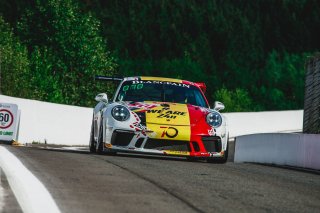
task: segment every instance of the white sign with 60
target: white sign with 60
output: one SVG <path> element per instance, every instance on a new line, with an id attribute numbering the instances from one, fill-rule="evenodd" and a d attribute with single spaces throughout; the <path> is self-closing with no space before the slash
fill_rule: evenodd
<path id="1" fill-rule="evenodd" d="M 0 141 L 10 141 L 17 140 L 18 134 L 18 130 L 19 118 L 20 114 L 19 113 L 17 104 L 0 103 Z"/>

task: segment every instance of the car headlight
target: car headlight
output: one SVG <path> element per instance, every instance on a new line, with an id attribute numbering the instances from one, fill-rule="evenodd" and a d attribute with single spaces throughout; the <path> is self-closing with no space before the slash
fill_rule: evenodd
<path id="1" fill-rule="evenodd" d="M 216 112 L 212 112 L 208 114 L 206 118 L 207 123 L 211 126 L 215 128 L 219 128 L 217 127 L 221 126 L 222 122 L 222 115 L 221 117 L 220 113 Z"/>
<path id="2" fill-rule="evenodd" d="M 121 105 L 118 105 L 114 107 L 113 108 L 111 112 L 113 118 L 119 121 L 125 121 L 129 119 L 130 115 L 130 114 L 129 110 L 125 107 Z"/>

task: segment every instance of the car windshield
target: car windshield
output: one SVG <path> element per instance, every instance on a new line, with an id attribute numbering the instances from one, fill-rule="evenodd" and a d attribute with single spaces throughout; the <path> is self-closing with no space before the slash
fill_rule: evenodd
<path id="1" fill-rule="evenodd" d="M 169 102 L 186 104 L 190 104 L 203 107 L 208 107 L 206 102 L 199 88 L 195 86 L 187 84 L 171 82 L 159 81 L 144 81 L 141 80 L 137 81 L 126 81 L 122 84 L 118 94 L 115 101 L 128 101 L 141 102 L 146 101 Z"/>

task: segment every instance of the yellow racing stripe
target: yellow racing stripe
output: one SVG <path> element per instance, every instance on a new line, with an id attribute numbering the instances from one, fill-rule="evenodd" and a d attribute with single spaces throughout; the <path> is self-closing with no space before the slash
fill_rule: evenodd
<path id="1" fill-rule="evenodd" d="M 190 120 L 187 105 L 183 104 L 169 104 L 169 107 L 163 106 L 158 106 L 147 111 L 146 114 L 146 120 L 147 128 L 153 131 L 149 136 L 150 137 L 158 139 L 191 141 L 190 140 L 191 131 L 190 126 Z"/>

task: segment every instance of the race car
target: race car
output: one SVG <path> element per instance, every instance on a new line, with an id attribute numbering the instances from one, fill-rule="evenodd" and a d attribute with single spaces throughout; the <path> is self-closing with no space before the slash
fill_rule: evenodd
<path id="1" fill-rule="evenodd" d="M 211 109 L 205 96 L 206 85 L 203 83 L 196 83 L 188 81 L 169 78 L 151 77 L 139 77 L 111 78 L 98 76 L 97 79 L 114 80 L 120 82 L 113 98 L 110 101 L 106 93 L 98 94 L 95 99 L 98 103 L 93 110 L 93 115 L 89 147 L 92 153 L 99 153 L 114 154 L 118 152 L 129 152 L 145 154 L 154 154 L 172 156 L 183 156 L 190 160 L 204 159 L 208 162 L 215 162 L 226 163 L 228 156 L 228 126 L 226 117 L 219 112 L 224 109 L 224 105 L 220 102 L 215 102 L 213 110 Z"/>

